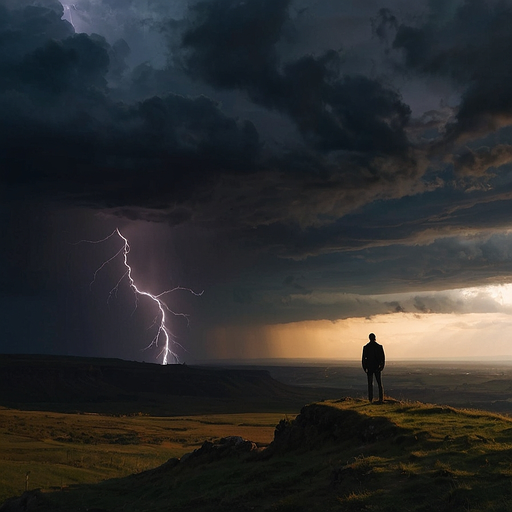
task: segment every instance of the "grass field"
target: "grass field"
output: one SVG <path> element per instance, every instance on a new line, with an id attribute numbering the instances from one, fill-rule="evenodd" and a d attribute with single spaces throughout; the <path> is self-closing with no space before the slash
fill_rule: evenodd
<path id="1" fill-rule="evenodd" d="M 11 499 L 9 511 L 78 512 L 95 508 L 112 512 L 166 512 L 170 509 L 197 512 L 260 510 L 265 512 L 338 511 L 408 512 L 471 511 L 512 511 L 512 418 L 498 414 L 512 404 L 512 375 L 506 368 L 451 366 L 437 368 L 428 366 L 411 371 L 389 365 L 386 375 L 386 390 L 398 391 L 399 400 L 388 399 L 383 405 L 368 404 L 359 366 L 344 368 L 274 368 L 270 370 L 287 382 L 319 386 L 335 382 L 339 388 L 289 389 L 275 384 L 260 373 L 252 389 L 250 375 L 177 367 L 197 385 L 206 379 L 206 388 L 221 379 L 222 396 L 161 396 L 149 391 L 137 394 L 137 400 L 117 402 L 127 394 L 112 394 L 109 400 L 94 402 L 91 389 L 83 401 L 22 402 L 15 408 L 0 408 L 0 503 L 28 489 L 32 505 Z M 270 448 L 241 453 L 218 445 L 202 444 L 229 436 L 240 436 L 266 447 L 277 432 L 277 438 Z M 232 387 L 254 390 L 246 396 L 230 391 Z M 332 397 L 352 396 L 344 399 L 320 400 Z M 451 403 L 453 407 L 423 402 Z M 165 378 L 174 374 L 167 368 Z"/>
<path id="2" fill-rule="evenodd" d="M 492 512 L 512 510 L 512 420 L 489 412 L 459 410 L 449 407 L 410 402 L 389 401 L 382 405 L 370 405 L 365 400 L 348 399 L 312 404 L 304 408 L 295 421 L 281 421 L 278 436 L 273 447 L 266 451 L 243 455 L 225 452 L 205 451 L 183 461 L 124 478 L 106 481 L 96 485 L 83 485 L 41 495 L 37 511 L 59 510 L 74 511 L 96 508 L 112 511 L 136 512 L 142 510 L 154 512 L 173 510 L 201 512 L 258 510 L 272 512 L 340 511 L 409 512 L 470 511 Z M 215 421 L 221 430 L 229 425 L 220 425 L 220 417 Z"/>
<path id="3" fill-rule="evenodd" d="M 264 445 L 272 440 L 276 424 L 286 415 L 279 413 L 256 413 L 199 415 L 184 417 L 158 417 L 142 415 L 122 416 L 110 416 L 94 414 L 69 414 L 35 411 L 23 411 L 0 408 L 0 503 L 9 497 L 21 494 L 26 489 L 59 489 L 75 484 L 90 483 L 140 472 L 160 465 L 172 457 L 178 457 L 197 448 L 206 440 L 214 441 L 226 436 L 238 435 Z"/>

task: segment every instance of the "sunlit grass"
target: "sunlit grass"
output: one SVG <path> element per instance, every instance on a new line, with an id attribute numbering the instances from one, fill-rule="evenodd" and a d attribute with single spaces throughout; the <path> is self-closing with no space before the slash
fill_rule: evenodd
<path id="1" fill-rule="evenodd" d="M 275 426 L 285 415 L 276 413 L 224 414 L 164 418 L 141 415 L 117 417 L 92 414 L 66 414 L 35 411 L 22 411 L 0 408 L 0 502 L 12 496 L 21 494 L 26 488 L 57 489 L 80 483 L 91 483 L 141 472 L 160 465 L 171 458 L 178 457 L 199 447 L 206 440 L 214 441 L 226 436 L 237 435 L 265 445 L 272 440 Z"/>
<path id="2" fill-rule="evenodd" d="M 124 512 L 182 510 L 205 512 L 217 510 L 237 511 L 242 510 L 328 512 L 332 511 L 431 512 L 442 510 L 491 512 L 512 510 L 512 420 L 496 414 L 419 403 L 390 401 L 378 406 L 356 398 L 314 404 L 306 408 L 311 414 L 312 424 L 302 421 L 297 442 L 274 452 L 211 458 L 198 458 L 144 472 L 143 463 L 156 463 L 153 451 L 168 450 L 166 458 L 197 448 L 206 439 L 214 440 L 229 435 L 239 435 L 263 443 L 269 442 L 282 415 L 266 414 L 209 415 L 175 418 L 131 417 L 119 418 L 89 417 L 92 440 L 89 444 L 51 439 L 37 440 L 24 437 L 30 430 L 30 422 L 16 411 L 7 411 L 6 415 L 16 414 L 22 422 L 23 436 L 11 432 L 11 455 L 29 443 L 40 443 L 31 460 L 35 477 L 45 456 L 51 459 L 55 491 L 48 492 L 51 485 L 45 484 L 45 495 L 53 505 L 73 512 L 79 499 L 83 508 L 96 508 Z M 123 472 L 122 457 L 127 465 L 140 464 L 130 477 L 71 487 L 59 488 L 60 468 L 72 467 L 76 479 L 86 482 L 114 471 Z M 61 429 L 81 434 L 85 425 L 78 415 L 53 417 L 53 422 L 64 422 Z M 27 464 L 20 457 L 19 466 L 10 468 L 16 475 L 16 489 L 23 486 Z M 115 445 L 95 442 L 108 434 L 111 439 L 140 439 L 139 444 Z M 283 421 L 284 428 L 299 428 L 291 421 Z M 112 463 L 100 454 L 110 449 Z M 66 457 L 76 465 L 61 462 Z M 68 446 L 69 456 L 61 450 Z"/>

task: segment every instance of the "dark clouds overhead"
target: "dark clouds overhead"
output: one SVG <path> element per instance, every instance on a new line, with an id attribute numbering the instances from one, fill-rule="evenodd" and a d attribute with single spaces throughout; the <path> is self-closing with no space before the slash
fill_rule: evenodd
<path id="1" fill-rule="evenodd" d="M 458 310 L 439 301 L 382 300 L 329 302 L 325 293 L 375 293 L 441 289 L 508 280 L 510 273 L 509 213 L 511 197 L 512 125 L 511 2 L 490 0 L 354 2 L 273 0 L 216 0 L 196 2 L 81 0 L 76 2 L 0 0 L 0 176 L 4 200 L 13 207 L 29 200 L 57 208 L 85 208 L 122 223 L 139 220 L 170 225 L 182 233 L 182 247 L 201 248 L 197 257 L 185 256 L 186 264 L 205 262 L 205 269 L 187 272 L 213 287 L 203 300 L 211 308 L 208 319 L 259 316 L 277 321 L 411 311 Z M 184 234 L 207 238 L 200 243 L 188 241 Z"/>
<path id="2" fill-rule="evenodd" d="M 512 21 L 512 11 L 509 2 L 464 1 L 466 2 L 446 2 L 445 6 L 436 5 L 424 22 L 414 26 L 404 23 L 397 27 L 393 48 L 404 51 L 406 68 L 427 75 L 443 76 L 452 81 L 461 98 L 456 114 L 456 122 L 449 124 L 446 129 L 446 140 L 455 142 L 478 138 L 509 124 L 512 110 L 512 103 L 509 84 L 512 77 L 512 66 L 509 57 L 512 47 L 512 36 L 509 28 Z"/>
<path id="3" fill-rule="evenodd" d="M 125 101 L 137 95 L 140 66 L 132 71 L 123 60 L 132 52 L 125 40 L 110 42 L 98 34 L 75 34 L 59 3 L 50 2 L 3 10 L 2 94 L 3 116 L 3 148 L 6 183 L 97 206 L 119 208 L 120 212 L 132 207 L 132 216 L 142 215 L 148 208 L 156 211 L 150 218 L 163 217 L 181 201 L 183 210 L 191 209 L 190 200 L 210 217 L 217 204 L 208 204 L 211 196 L 204 190 L 215 186 L 220 175 L 259 173 L 266 186 L 292 190 L 289 200 L 298 204 L 304 184 L 295 181 L 299 159 L 307 182 L 312 173 L 322 195 L 310 198 L 320 206 L 305 216 L 316 217 L 326 208 L 320 205 L 327 188 L 347 187 L 363 193 L 369 183 L 383 179 L 384 183 L 402 177 L 406 165 L 409 178 L 418 174 L 415 157 L 403 156 L 409 149 L 405 129 L 410 113 L 397 91 L 363 75 L 343 75 L 338 54 L 331 50 L 319 56 L 307 55 L 295 60 L 281 62 L 276 47 L 288 20 L 289 3 L 215 2 L 193 6 L 190 24 L 170 24 L 182 28 L 182 54 L 176 55 L 175 62 L 185 62 L 187 73 L 215 87 L 244 91 L 257 105 L 286 114 L 302 135 L 293 148 L 261 153 L 260 135 L 250 121 L 223 114 L 222 105 L 207 97 L 185 97 L 169 91 L 162 95 Z M 280 201 L 261 202 L 250 220 L 284 218 L 272 210 L 283 207 Z M 146 64 L 147 71 L 161 82 L 175 74 L 183 81 L 183 70 L 177 67 L 154 71 Z M 375 160 L 382 152 L 398 159 L 395 168 Z M 84 14 L 88 5 L 77 3 L 73 8 Z M 359 206 L 360 200 L 350 199 L 344 208 Z M 283 220 L 293 221 L 294 211 L 288 211 Z M 90 21 L 98 3 L 87 10 Z M 305 143 L 311 149 L 301 150 L 298 145 Z M 241 179 L 239 187 L 252 184 Z M 326 214 L 337 217 L 338 210 Z M 337 204 L 336 196 L 327 200 Z"/>
<path id="4" fill-rule="evenodd" d="M 214 100 L 205 97 L 187 98 L 170 92 L 165 96 L 148 98 L 129 104 L 115 100 L 115 92 L 108 87 L 108 75 L 120 44 L 111 45 L 99 35 L 75 34 L 71 26 L 52 8 L 30 6 L 14 11 L 3 10 L 2 38 L 4 51 L 0 54 L 1 81 L 0 86 L 0 102 L 2 106 L 1 145 L 4 184 L 37 194 L 42 192 L 60 200 L 85 202 L 95 206 L 166 208 L 180 197 L 188 199 L 221 172 L 245 173 L 250 171 L 260 150 L 257 132 L 249 121 L 238 121 L 223 114 Z"/>
<path id="5" fill-rule="evenodd" d="M 402 103 L 398 93 L 365 76 L 343 76 L 342 63 L 338 52 L 331 50 L 319 56 L 306 55 L 294 61 L 285 62 L 279 57 L 276 46 L 282 36 L 290 7 L 290 1 L 241 2 L 237 0 L 198 3 L 193 10 L 196 15 L 183 36 L 183 47 L 188 51 L 184 58 L 187 72 L 216 87 L 244 90 L 254 102 L 289 115 L 309 143 L 318 149 L 326 151 L 343 150 L 393 153 L 405 149 L 407 145 L 404 129 L 411 110 Z"/>

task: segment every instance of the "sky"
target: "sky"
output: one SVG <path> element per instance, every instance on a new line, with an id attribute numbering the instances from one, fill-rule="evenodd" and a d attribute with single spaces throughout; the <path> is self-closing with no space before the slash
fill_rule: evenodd
<path id="1" fill-rule="evenodd" d="M 388 360 L 459 358 L 506 360 L 512 351 L 512 0 L 347 0 L 76 0 L 0 0 L 0 225 L 3 241 L 0 262 L 0 353 L 44 353 L 163 362 L 163 337 L 154 340 L 161 317 L 154 301 L 133 294 L 123 261 L 123 242 L 116 229 L 129 241 L 128 261 L 137 288 L 160 297 L 167 309 L 166 326 L 172 334 L 172 363 L 271 358 L 358 359 L 371 331 L 384 346 Z"/>

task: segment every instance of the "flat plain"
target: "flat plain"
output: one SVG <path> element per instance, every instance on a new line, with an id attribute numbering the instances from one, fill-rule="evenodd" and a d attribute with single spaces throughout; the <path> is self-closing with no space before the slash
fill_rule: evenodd
<path id="1" fill-rule="evenodd" d="M 392 361 L 387 363 L 383 375 L 383 384 L 387 395 L 399 400 L 409 400 L 448 405 L 464 408 L 479 409 L 507 414 L 512 414 L 512 361 Z M 326 361 L 321 364 L 278 364 L 263 366 L 251 366 L 255 369 L 266 368 L 275 379 L 286 384 L 314 388 L 333 388 L 339 390 L 339 395 L 364 398 L 366 394 L 366 380 L 359 361 L 348 361 L 336 362 Z"/>

